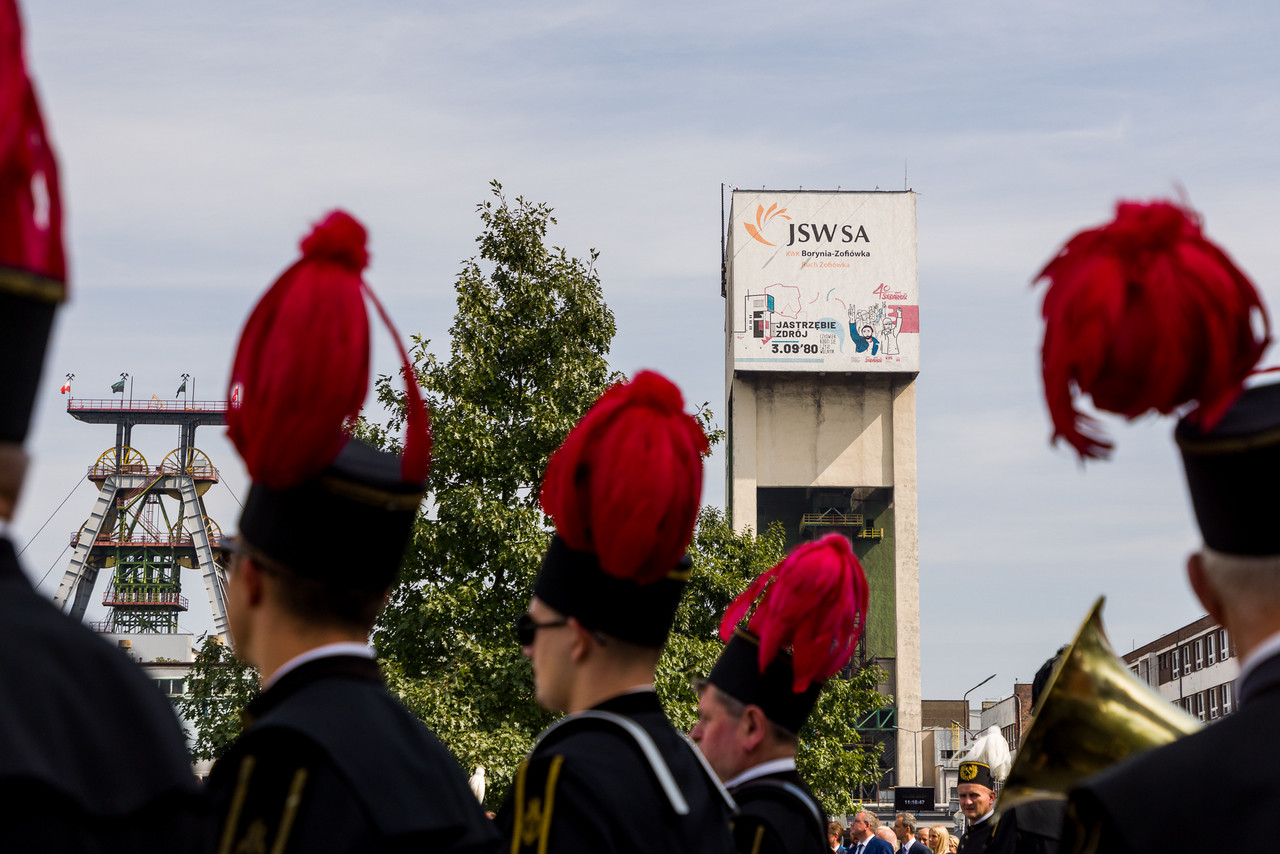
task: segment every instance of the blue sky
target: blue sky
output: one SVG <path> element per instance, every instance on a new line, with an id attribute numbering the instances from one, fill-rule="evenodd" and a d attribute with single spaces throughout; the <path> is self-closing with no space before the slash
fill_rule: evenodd
<path id="1" fill-rule="evenodd" d="M 1108 594 L 1107 627 L 1122 651 L 1200 616 L 1180 569 L 1197 542 L 1167 421 L 1108 425 L 1119 446 L 1114 460 L 1082 469 L 1065 449 L 1050 449 L 1036 366 L 1040 327 L 1031 277 L 1072 231 L 1107 219 L 1117 197 L 1163 197 L 1182 189 L 1218 239 L 1276 304 L 1280 246 L 1271 234 L 1280 187 L 1278 15 L 1274 4 L 1020 2 L 707 3 L 251 3 L 136 2 L 119 6 L 61 0 L 27 5 L 28 53 L 62 159 L 74 298 L 61 315 L 31 445 L 36 460 L 13 539 L 25 544 L 71 490 L 72 496 L 23 557 L 51 592 L 66 563 L 60 551 L 92 505 L 92 487 L 75 483 L 113 439 L 109 429 L 73 422 L 56 390 L 65 371 L 77 373 L 77 396 L 104 396 L 121 370 L 135 375 L 135 396 L 171 398 L 182 372 L 194 374 L 201 397 L 223 387 L 238 328 L 256 296 L 294 256 L 297 240 L 326 209 L 343 205 L 369 226 L 373 259 L 368 278 L 406 333 L 422 333 L 445 350 L 458 262 L 472 254 L 488 180 L 557 209 L 553 241 L 582 256 L 592 247 L 619 330 L 611 358 L 618 369 L 658 368 L 676 379 L 690 399 L 723 411 L 723 307 L 719 292 L 720 186 L 874 189 L 912 187 L 918 194 L 922 366 L 918 398 L 923 687 L 926 698 L 956 697 L 995 671 L 975 697 L 1002 697 L 1070 636 L 1097 594 Z M 198 436 L 226 479 L 207 496 L 211 514 L 230 531 L 246 486 L 242 468 L 218 430 Z M 139 430 L 136 444 L 155 462 L 176 445 L 176 431 Z M 723 503 L 723 459 L 708 470 L 705 501 Z M 189 628 L 202 629 L 204 600 L 191 574 Z M 392 367 L 385 338 L 376 357 L 383 371 Z"/>

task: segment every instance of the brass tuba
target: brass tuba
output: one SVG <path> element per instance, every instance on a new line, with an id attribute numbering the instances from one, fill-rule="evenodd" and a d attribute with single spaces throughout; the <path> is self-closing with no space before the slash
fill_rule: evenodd
<path id="1" fill-rule="evenodd" d="M 1130 756 L 1174 741 L 1201 728 L 1202 724 L 1137 678 L 1114 652 L 1105 635 L 1100 615 L 1106 597 L 1099 597 L 1069 648 L 1062 654 L 1040 699 L 998 800 L 998 812 L 1030 800 L 1063 799 L 1076 783 Z"/>

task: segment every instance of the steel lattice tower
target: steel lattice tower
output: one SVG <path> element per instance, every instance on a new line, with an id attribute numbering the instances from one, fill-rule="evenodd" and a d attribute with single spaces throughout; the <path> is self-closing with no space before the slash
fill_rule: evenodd
<path id="1" fill-rule="evenodd" d="M 220 478 L 207 456 L 193 445 L 197 426 L 226 424 L 226 401 L 162 401 L 154 397 L 149 401 L 68 399 L 68 413 L 86 423 L 116 424 L 116 442 L 90 468 L 87 476 L 100 490 L 87 522 L 71 537 L 75 550 L 54 598 L 55 605 L 77 619 L 83 619 L 101 569 L 112 571 L 102 602 L 112 610 L 107 620 L 93 626 L 99 631 L 129 633 L 176 633 L 179 612 L 187 610 L 188 600 L 181 595 L 180 568 L 199 568 L 203 577 L 216 634 L 228 635 L 225 601 L 224 552 L 219 528 L 206 514 L 202 495 Z M 135 425 L 178 425 L 180 445 L 154 467 L 130 444 Z"/>

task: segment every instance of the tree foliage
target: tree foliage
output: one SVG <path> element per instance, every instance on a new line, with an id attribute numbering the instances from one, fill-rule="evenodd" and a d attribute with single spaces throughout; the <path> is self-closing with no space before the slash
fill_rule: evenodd
<path id="1" fill-rule="evenodd" d="M 194 760 L 219 759 L 241 732 L 241 712 L 258 693 L 259 679 L 257 669 L 238 660 L 232 651 L 217 636 L 201 635 L 199 648 L 186 679 L 186 691 L 175 702 L 179 715 L 192 725 L 195 735 L 192 754 Z"/>
<path id="2" fill-rule="evenodd" d="M 477 206 L 482 225 L 478 254 L 465 262 L 456 280 L 457 306 L 447 361 L 436 358 L 426 341 L 415 337 L 411 357 L 431 410 L 434 448 L 426 512 L 419 518 L 401 578 L 373 636 L 391 688 L 442 739 L 468 773 L 477 764 L 487 771 L 486 806 L 496 808 L 537 733 L 554 719 L 534 702 L 531 669 L 514 638 L 514 620 L 526 607 L 551 528 L 538 503 L 538 488 L 549 457 L 592 402 L 619 377 L 606 362 L 615 327 L 594 266 L 594 250 L 585 262 L 545 243 L 553 218 L 549 207 L 519 198 L 510 204 L 494 181 L 491 199 Z M 781 558 L 784 539 L 779 529 L 758 537 L 734 532 L 721 510 L 703 508 L 692 548 L 694 575 L 656 677 L 659 694 L 676 727 L 689 730 L 697 713 L 694 680 L 706 676 L 719 653 L 718 621 L 726 605 L 759 573 Z M 879 704 L 872 676 L 834 687 L 803 739 L 800 764 L 833 812 L 848 809 L 850 787 L 873 765 L 845 753 L 843 746 L 855 740 L 849 723 Z M 379 398 L 391 414 L 387 424 L 360 423 L 360 436 L 376 444 L 393 447 L 402 422 L 403 400 L 389 377 L 378 380 Z M 713 440 L 722 437 L 705 406 L 697 413 Z"/>
<path id="3" fill-rule="evenodd" d="M 585 261 L 544 243 L 553 220 L 551 208 L 519 198 L 510 204 L 495 181 L 492 198 L 477 207 L 483 227 L 477 256 L 465 262 L 456 280 L 457 304 L 448 361 L 440 360 L 417 338 L 411 354 L 432 413 L 434 445 L 428 513 L 419 520 L 402 575 L 374 637 L 392 686 L 453 751 L 466 770 L 479 763 L 487 768 L 489 806 L 495 805 L 536 734 L 552 719 L 533 702 L 531 671 L 514 638 L 514 620 L 525 609 L 550 532 L 536 498 L 548 458 L 592 402 L 617 379 L 606 358 L 616 326 L 603 298 L 593 250 Z M 402 402 L 387 377 L 379 381 L 379 395 L 395 415 L 386 427 L 365 426 L 367 437 L 385 442 L 399 431 Z"/>

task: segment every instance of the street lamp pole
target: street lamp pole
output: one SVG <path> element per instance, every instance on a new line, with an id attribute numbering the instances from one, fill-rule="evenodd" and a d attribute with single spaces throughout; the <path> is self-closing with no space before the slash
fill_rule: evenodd
<path id="1" fill-rule="evenodd" d="M 964 693 L 962 700 L 965 706 L 965 713 L 966 719 L 964 727 L 967 735 L 970 731 L 970 716 L 967 698 L 973 691 L 995 678 L 996 674 L 994 673 Z"/>

